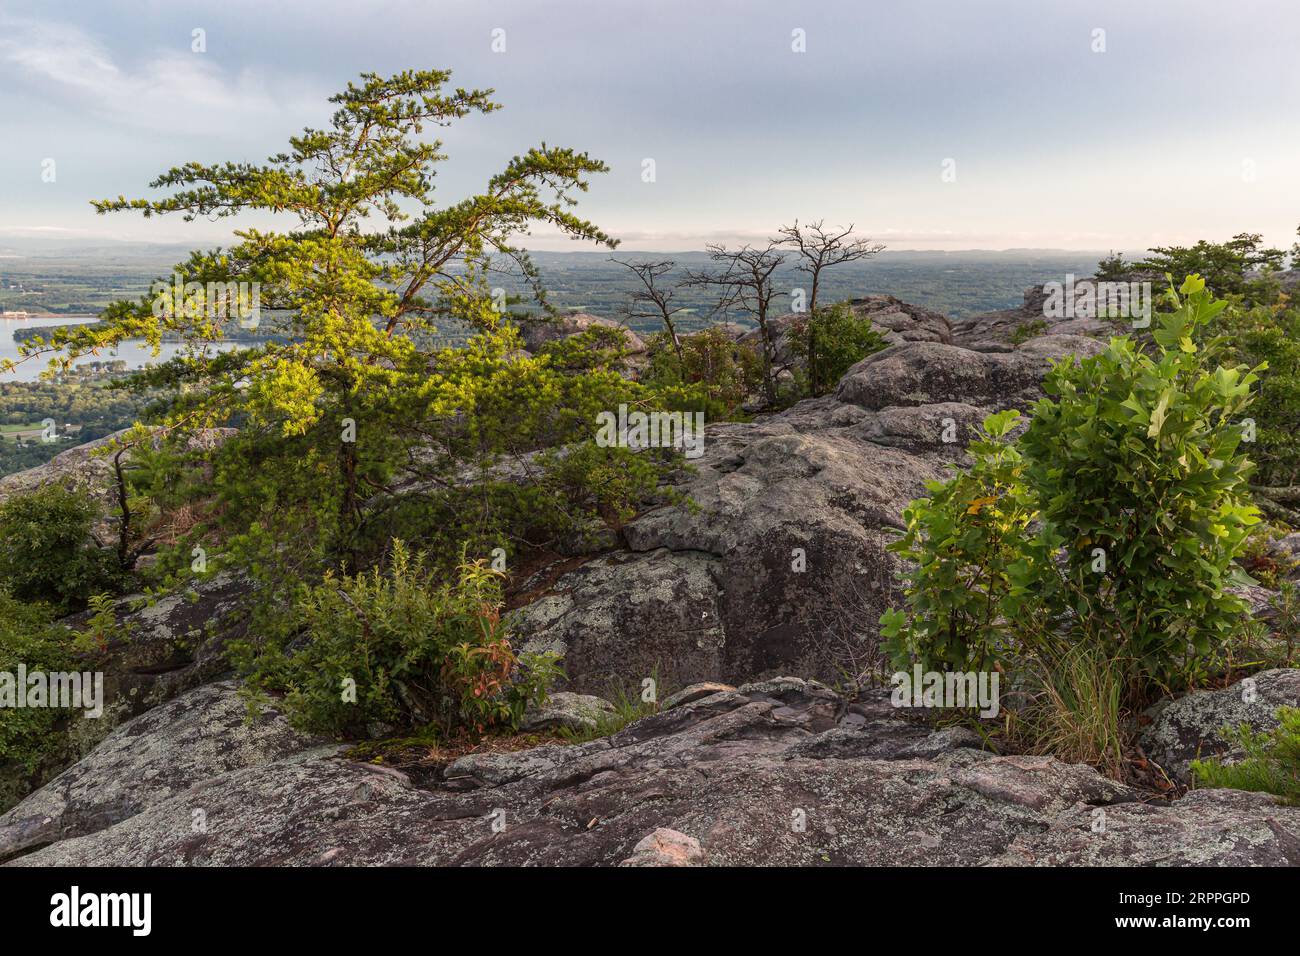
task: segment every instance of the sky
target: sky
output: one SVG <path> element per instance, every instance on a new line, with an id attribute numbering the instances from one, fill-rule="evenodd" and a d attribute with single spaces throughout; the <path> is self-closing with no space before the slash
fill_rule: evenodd
<path id="1" fill-rule="evenodd" d="M 180 0 L 0 0 L 0 238 L 35 236 L 213 244 L 227 240 L 231 224 L 93 214 L 91 198 L 151 195 L 146 184 L 169 167 L 189 161 L 262 161 L 302 128 L 327 122 L 330 96 L 361 72 L 448 67 L 455 85 L 493 88 L 504 109 L 439 131 L 450 159 L 438 167 L 439 194 L 450 201 L 476 191 L 513 156 L 543 141 L 587 151 L 610 164 L 578 209 L 632 250 L 697 250 L 707 242 L 754 242 L 796 218 L 849 225 L 895 249 L 1140 249 L 1259 231 L 1270 244 L 1289 248 L 1300 220 L 1300 5 L 1291 0 L 983 0 L 422 0 L 227 0 L 197 4 Z M 538 232 L 526 244 L 535 249 L 583 249 L 563 237 Z"/>

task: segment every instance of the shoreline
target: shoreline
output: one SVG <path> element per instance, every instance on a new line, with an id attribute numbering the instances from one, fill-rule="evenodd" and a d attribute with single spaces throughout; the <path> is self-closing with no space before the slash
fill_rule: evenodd
<path id="1" fill-rule="evenodd" d="M 15 319 L 7 315 L 0 315 L 0 323 L 38 323 L 52 319 L 63 321 L 67 319 L 99 319 L 95 312 L 70 312 L 63 316 L 58 313 L 51 313 L 51 315 L 30 315 L 24 316 L 20 319 Z"/>

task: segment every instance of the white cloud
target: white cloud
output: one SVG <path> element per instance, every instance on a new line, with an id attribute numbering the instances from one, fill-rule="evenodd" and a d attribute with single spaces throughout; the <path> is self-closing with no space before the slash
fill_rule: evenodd
<path id="1" fill-rule="evenodd" d="M 157 51 L 121 66 L 101 43 L 73 25 L 0 15 L 0 69 L 110 120 L 144 128 L 185 133 L 227 133 L 236 124 L 280 115 L 287 105 L 282 96 L 273 94 L 263 76 L 248 70 L 232 76 L 221 70 L 207 54 L 172 50 Z"/>

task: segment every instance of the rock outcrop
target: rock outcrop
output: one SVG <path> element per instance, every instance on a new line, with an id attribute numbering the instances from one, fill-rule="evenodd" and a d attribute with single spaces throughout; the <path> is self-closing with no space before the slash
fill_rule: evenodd
<path id="1" fill-rule="evenodd" d="M 1010 351 L 1017 337 L 1044 335 L 1077 335 L 1095 337 L 1103 340 L 1114 334 L 1121 334 L 1132 330 L 1124 321 L 1092 317 L 1056 317 L 1049 315 L 1045 305 L 1047 294 L 1043 286 L 1034 286 L 1025 290 L 1021 307 L 972 316 L 953 322 L 951 342 L 978 351 Z"/>
<path id="2" fill-rule="evenodd" d="M 1300 848 L 1293 808 L 1279 808 L 1274 798 L 1264 794 L 1225 790 L 1202 790 L 1193 792 L 1171 804 L 1132 803 L 1063 815 L 1044 832 L 1031 837 L 1017 837 L 1004 853 L 990 862 L 996 866 L 1300 866 Z"/>
<path id="3" fill-rule="evenodd" d="M 292 730 L 282 717 L 269 711 L 250 721 L 246 703 L 238 697 L 234 682 L 222 681 L 197 688 L 128 722 L 109 734 L 92 752 L 0 818 L 0 860 L 33 847 L 96 833 L 193 787 L 235 770 L 339 750 L 332 744 L 313 751 L 316 743 Z"/>
<path id="4" fill-rule="evenodd" d="M 569 687 L 526 718 L 530 731 L 590 730 L 612 715 L 610 706 L 585 695 L 657 677 L 662 710 L 608 737 L 580 744 L 555 741 L 517 751 L 484 750 L 400 770 L 349 759 L 339 746 L 302 737 L 271 710 L 252 721 L 224 672 L 223 643 L 238 632 L 245 584 L 216 576 L 187 597 L 118 602 L 124 633 L 106 649 L 107 719 L 83 743 L 86 756 L 0 817 L 0 860 L 12 865 L 827 865 L 1300 865 L 1300 812 L 1263 794 L 1205 790 L 1151 803 L 1151 795 L 1054 758 L 994 754 L 969 727 L 938 728 L 891 706 L 885 690 L 846 699 L 817 681 L 860 673 L 876 663 L 878 615 L 895 602 L 896 560 L 885 548 L 907 502 L 965 460 L 964 447 L 985 414 L 1033 402 L 1049 360 L 1095 353 L 1105 328 L 1058 322 L 1017 346 L 1010 340 L 1033 310 L 1032 289 L 1023 308 L 957 323 L 884 295 L 852 301 L 884 331 L 891 345 L 852 367 L 834 393 L 751 423 L 709 425 L 704 454 L 679 484 L 691 504 L 658 507 L 623 526 L 595 552 L 577 551 L 515 583 L 513 621 L 525 650 L 562 653 Z M 1228 752 L 1217 731 L 1243 719 L 1265 730 L 1277 706 L 1300 700 L 1299 671 L 1257 674 L 1253 704 L 1236 687 L 1189 696 L 1154 709 L 1142 737 L 1147 754 L 1184 782 L 1191 757 Z M 576 315 L 530 344 L 611 322 Z M 70 456 L 56 469 L 90 468 L 89 457 Z M 29 478 L 0 483 L 0 493 L 25 486 Z"/>
<path id="5" fill-rule="evenodd" d="M 1190 761 L 1214 757 L 1231 762 L 1245 755 L 1234 739 L 1223 735 L 1224 728 L 1235 729 L 1244 723 L 1258 733 L 1274 729 L 1278 724 L 1275 714 L 1279 707 L 1300 707 L 1300 669 L 1275 669 L 1260 673 L 1223 689 L 1197 691 L 1179 698 L 1162 701 L 1147 713 L 1151 721 L 1143 730 L 1140 742 L 1146 754 L 1156 761 L 1173 779 L 1186 785 L 1191 782 Z"/>
<path id="6" fill-rule="evenodd" d="M 12 474 L 0 477 L 0 501 L 13 495 L 33 491 L 50 484 L 60 484 L 106 496 L 112 474 L 111 461 L 97 452 L 112 442 L 122 431 L 69 448 L 43 464 Z"/>
<path id="7" fill-rule="evenodd" d="M 247 603 L 253 587 L 248 580 L 228 571 L 197 579 L 187 590 L 157 595 L 127 595 L 112 603 L 116 626 L 103 651 L 96 654 L 90 663 L 105 674 L 106 713 L 99 723 L 104 732 L 192 688 L 222 676 L 229 668 L 224 656 L 225 643 L 247 631 Z M 63 619 L 63 623 L 76 630 L 89 624 L 90 610 Z"/>
<path id="8" fill-rule="evenodd" d="M 0 478 L 0 502 L 15 494 L 32 491 L 50 484 L 55 484 L 86 491 L 104 503 L 106 508 L 112 505 L 115 493 L 112 461 L 102 451 L 127 430 L 122 430 L 98 439 L 68 448 L 44 464 Z M 234 430 L 227 428 L 202 429 L 191 438 L 188 447 L 197 450 L 212 448 L 233 434 Z"/>
<path id="9" fill-rule="evenodd" d="M 562 691 L 550 694 L 545 703 L 539 706 L 529 706 L 519 727 L 523 732 L 531 732 L 557 729 L 580 732 L 597 730 L 602 720 L 610 719 L 614 714 L 614 707 L 607 701 L 598 697 Z"/>
<path id="10" fill-rule="evenodd" d="M 683 867 L 700 865 L 704 855 L 698 840 L 674 830 L 659 828 L 639 842 L 634 848 L 632 856 L 621 862 L 621 866 L 646 867 Z"/>
<path id="11" fill-rule="evenodd" d="M 527 650 L 561 652 L 572 689 L 595 693 L 656 675 L 670 687 L 709 679 L 733 683 L 786 672 L 830 679 L 868 667 L 874 659 L 878 616 L 892 604 L 897 559 L 885 549 L 908 501 L 923 494 L 925 481 L 948 476 L 948 464 L 960 464 L 974 425 L 993 410 L 1032 403 L 1050 359 L 1093 354 L 1101 345 L 1083 336 L 1044 335 L 1008 352 L 984 353 L 945 343 L 947 320 L 883 295 L 854 302 L 887 325 L 898 343 L 864 359 L 845 375 L 836 393 L 752 423 L 709 426 L 704 453 L 680 487 L 691 503 L 652 510 L 621 528 L 622 546 L 561 574 L 539 573 L 518 588 L 532 597 L 514 616 Z"/>
<path id="12" fill-rule="evenodd" d="M 952 343 L 952 326 L 948 319 L 939 313 L 910 304 L 890 295 L 872 295 L 850 300 L 848 304 L 855 316 L 868 319 L 890 345 L 908 342 Z M 778 368 L 788 368 L 796 363 L 793 339 L 794 331 L 807 316 L 788 314 L 771 318 L 768 325 L 774 348 L 774 359 Z M 738 337 L 739 344 L 761 351 L 763 343 L 762 331 L 756 327 L 743 331 Z"/>
<path id="13" fill-rule="evenodd" d="M 855 315 L 868 319 L 890 344 L 925 341 L 952 344 L 952 325 L 948 318 L 939 313 L 911 304 L 890 295 L 870 295 L 850 300 L 849 305 Z"/>
<path id="14" fill-rule="evenodd" d="M 634 356 L 646 352 L 645 342 L 632 330 L 613 320 L 584 313 L 574 313 L 555 317 L 543 317 L 520 322 L 519 327 L 524 346 L 530 352 L 535 353 L 545 345 L 599 327 L 621 330 L 630 354 Z"/>
<path id="15" fill-rule="evenodd" d="M 520 752 L 471 754 L 422 778 L 308 749 L 277 760 L 278 734 L 237 759 L 183 757 L 193 732 L 163 714 L 130 743 L 123 739 L 94 754 L 69 785 L 50 786 L 7 815 L 6 822 L 68 813 L 71 805 L 96 811 L 108 797 L 117 797 L 118 819 L 45 833 L 52 844 L 10 860 L 13 865 L 683 865 L 994 865 L 1036 863 L 1235 865 L 1300 863 L 1300 809 L 1281 807 L 1264 795 L 1206 792 L 1161 806 L 1140 804 L 1138 793 L 1087 768 L 1044 757 L 1004 757 L 974 749 L 968 739 L 902 718 L 882 692 L 849 702 L 817 683 L 778 679 L 707 694 L 635 723 L 612 737 L 574 746 L 551 745 Z M 161 779 L 146 779 L 174 756 L 184 763 Z M 192 692 L 195 708 L 205 708 L 204 690 Z M 123 780 L 134 777 L 146 782 L 124 791 Z"/>
<path id="16" fill-rule="evenodd" d="M 229 669 L 224 652 L 227 641 L 244 634 L 247 623 L 245 603 L 251 587 L 247 580 L 225 571 L 197 581 L 189 590 L 153 596 L 131 595 L 117 599 L 112 606 L 116 624 L 102 649 L 81 655 L 80 668 L 103 674 L 103 713 L 93 720 L 75 712 L 51 731 L 64 736 L 62 746 L 48 748 L 61 762 L 81 758 L 123 722 L 147 712 L 186 691 L 224 676 Z M 43 781 L 39 776 L 33 779 L 22 766 L 0 762 L 0 812 Z M 63 619 L 62 623 L 75 631 L 89 626 L 90 610 Z M 60 769 L 56 763 L 46 774 Z"/>
<path id="17" fill-rule="evenodd" d="M 1096 340 L 1080 336 L 1046 335 L 1032 339 L 1010 353 L 979 352 L 957 346 L 926 342 L 903 344 L 872 354 L 849 370 L 840 383 L 836 395 L 842 401 L 874 411 L 893 406 L 918 406 L 957 401 L 974 406 L 1023 406 L 1039 395 L 1039 384 L 1050 360 L 1072 355 L 1093 355 L 1101 348 Z"/>

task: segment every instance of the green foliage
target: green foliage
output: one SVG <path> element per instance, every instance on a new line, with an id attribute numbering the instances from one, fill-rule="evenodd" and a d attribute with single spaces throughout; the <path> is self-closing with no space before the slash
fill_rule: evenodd
<path id="1" fill-rule="evenodd" d="M 153 397 L 116 387 L 106 378 L 88 373 L 81 376 L 70 375 L 59 381 L 17 382 L 0 381 L 0 475 L 13 473 L 43 464 L 71 445 L 96 440 L 133 424 L 148 408 Z M 36 436 L 46 418 L 57 422 L 60 440 L 47 442 Z"/>
<path id="2" fill-rule="evenodd" d="M 1013 569 L 1024 560 L 1025 539 L 1037 510 L 1023 479 L 1024 462 L 1017 447 L 1007 439 L 1021 415 L 1012 409 L 985 418 L 980 436 L 968 446 L 973 465 L 946 482 L 928 482 L 931 497 L 914 500 L 904 511 L 905 534 L 889 548 L 913 564 L 906 587 L 907 608 L 887 611 L 880 620 L 886 651 L 901 669 L 919 661 L 925 670 L 979 671 L 992 669 L 1013 641 L 1019 621 L 1015 618 Z"/>
<path id="3" fill-rule="evenodd" d="M 651 364 L 641 379 L 660 396 L 665 407 L 689 411 L 702 411 L 709 421 L 734 419 L 741 414 L 741 405 L 762 386 L 761 361 L 755 349 L 740 344 L 715 326 L 693 334 L 679 336 L 680 358 L 666 333 L 651 335 L 647 341 Z"/>
<path id="4" fill-rule="evenodd" d="M 797 323 L 792 340 L 792 349 L 803 365 L 802 391 L 809 396 L 820 396 L 832 391 L 849 368 L 869 355 L 886 347 L 887 343 L 883 336 L 873 328 L 870 319 L 856 315 L 847 303 L 839 303 L 827 309 L 820 308 Z"/>
<path id="5" fill-rule="evenodd" d="M 592 527 L 592 522 L 574 522 L 575 513 L 599 516 L 600 523 L 611 528 L 618 528 L 632 517 L 639 506 L 655 495 L 663 468 L 656 451 L 640 454 L 624 448 L 599 446 L 593 443 L 583 443 L 567 449 L 545 453 L 540 459 L 544 468 L 543 488 L 545 492 L 540 501 L 544 510 L 533 515 L 534 527 L 548 514 L 550 526 L 558 532 L 579 533 Z"/>
<path id="6" fill-rule="evenodd" d="M 438 582 L 429 571 L 424 554 L 411 555 L 401 541 L 394 541 L 389 566 L 350 576 L 329 574 L 317 585 L 300 587 L 296 602 L 277 628 L 237 643 L 231 654 L 254 696 L 284 693 L 283 707 L 293 723 L 306 730 L 357 738 L 435 724 L 447 730 L 465 726 L 480 732 L 494 726 L 516 727 L 528 701 L 542 701 L 557 672 L 554 657 L 516 658 L 501 618 L 501 575 L 479 562 L 462 563 L 455 581 Z"/>
<path id="7" fill-rule="evenodd" d="M 1215 293 L 1231 301 L 1216 323 L 1216 331 L 1227 350 L 1225 359 L 1255 368 L 1268 368 L 1259 384 L 1259 398 L 1253 413 L 1258 425 L 1253 455 L 1258 467 L 1255 483 L 1268 488 L 1288 489 L 1300 482 L 1300 434 L 1294 424 L 1300 420 L 1300 313 L 1270 274 L 1283 266 L 1284 255 L 1279 249 L 1261 249 L 1259 235 L 1243 234 L 1226 243 L 1199 242 L 1190 247 L 1157 248 L 1145 262 L 1125 263 L 1118 255 L 1102 261 L 1096 274 L 1103 279 L 1128 279 L 1136 272 L 1200 274 Z M 1270 516 L 1296 524 L 1299 516 L 1294 502 L 1282 502 L 1269 498 L 1259 501 Z"/>
<path id="8" fill-rule="evenodd" d="M 1053 572 L 1023 582 L 1068 611 L 1082 634 L 1108 641 L 1120 655 L 1133 657 L 1144 677 L 1160 682 L 1189 679 L 1194 661 L 1209 657 L 1231 633 L 1246 606 L 1226 589 L 1246 580 L 1233 563 L 1257 517 L 1246 482 L 1253 467 L 1242 448 L 1242 422 L 1257 375 L 1242 366 L 1211 366 L 1216 349 L 1194 341 L 1227 304 L 1212 297 L 1199 277 L 1190 276 L 1173 296 L 1174 312 L 1161 314 L 1153 334 L 1159 354 L 1147 355 L 1126 338 L 1116 338 L 1096 357 L 1056 365 L 1043 382 L 1049 397 L 1038 402 L 1021 444 L 1028 463 L 1026 478 L 1038 498 L 1043 526 L 1036 545 L 1064 558 L 1063 563 L 1039 561 L 1037 570 Z"/>
<path id="9" fill-rule="evenodd" d="M 83 607 L 92 594 L 115 589 L 122 583 L 122 575 L 111 552 L 98 547 L 92 536 L 92 528 L 99 515 L 99 506 L 87 494 L 52 484 L 30 492 L 13 495 L 0 504 L 0 583 L 18 600 L 47 603 L 67 612 Z"/>
<path id="10" fill-rule="evenodd" d="M 671 405 L 678 399 L 670 391 L 629 381 L 617 370 L 623 346 L 611 350 L 603 328 L 550 345 L 534 358 L 513 358 L 514 330 L 505 329 L 476 338 L 477 356 L 458 349 L 439 353 L 434 367 L 440 375 L 428 385 L 426 402 L 438 410 L 426 429 L 439 443 L 404 469 L 420 483 L 397 496 L 383 497 L 363 517 L 363 528 L 371 535 L 400 533 L 421 540 L 437 553 L 456 554 L 462 545 L 478 555 L 499 544 L 514 552 L 526 545 L 545 546 L 572 535 L 586 535 L 602 526 L 617 527 L 654 494 L 661 479 L 676 463 L 676 456 L 658 449 L 642 453 L 597 445 L 598 416 L 623 404 L 645 410 Z"/>
<path id="11" fill-rule="evenodd" d="M 1267 366 L 1267 371 L 1261 377 L 1258 400 L 1251 412 L 1257 424 L 1256 443 L 1251 451 L 1258 464 L 1257 483 L 1266 487 L 1300 485 L 1300 372 L 1300 310 L 1285 297 L 1276 303 L 1251 307 L 1237 302 L 1223 313 L 1219 324 L 1224 343 L 1231 359 L 1252 366 Z"/>
<path id="12" fill-rule="evenodd" d="M 1256 300 L 1270 300 L 1275 291 L 1274 286 L 1267 278 L 1250 279 L 1247 274 L 1256 271 L 1266 273 L 1283 268 L 1286 254 L 1283 250 L 1261 247 L 1262 237 L 1258 234 L 1241 233 L 1224 243 L 1215 243 L 1201 240 L 1191 247 L 1157 247 L 1150 249 L 1148 257 L 1132 265 L 1132 270 L 1153 272 L 1158 275 L 1200 275 L 1214 295 L 1243 295 Z M 1109 260 L 1103 260 L 1102 266 L 1106 266 Z"/>
<path id="13" fill-rule="evenodd" d="M 112 595 L 105 593 L 91 596 L 88 602 L 89 616 L 83 629 L 76 633 L 72 645 L 76 651 L 85 654 L 94 654 L 106 650 L 111 642 L 129 636 L 130 628 L 117 620 L 115 601 Z"/>
<path id="14" fill-rule="evenodd" d="M 1046 331 L 1047 327 L 1046 321 L 1041 319 L 1020 324 L 1013 332 L 1010 338 L 1012 344 L 1019 345 L 1024 343 Z"/>
<path id="15" fill-rule="evenodd" d="M 56 760 L 60 756 L 63 737 L 56 732 L 57 721 L 65 714 L 54 707 L 0 707 L 0 810 L 6 809 L 33 785 L 38 785 L 57 768 Z M 29 671 L 59 672 L 73 669 L 69 631 L 52 622 L 53 610 L 47 605 L 22 603 L 0 589 L 0 672 L 16 675 L 20 663 Z"/>
<path id="16" fill-rule="evenodd" d="M 455 555 L 504 547 L 511 555 L 619 525 L 651 498 L 677 457 L 594 446 L 597 415 L 625 403 L 643 409 L 684 409 L 704 402 L 709 385 L 638 384 L 625 377 L 626 341 L 620 331 L 596 327 L 528 355 L 490 288 L 504 272 L 491 257 L 522 274 L 543 308 L 547 303 L 530 260 L 514 241 L 536 223 L 612 248 L 614 241 L 570 208 L 604 164 L 572 150 L 542 146 L 514 159 L 477 194 L 443 207 L 434 203 L 433 178 L 444 156 L 423 130 L 497 108 L 488 91 L 447 90 L 448 73 L 424 70 L 383 78 L 368 74 L 333 99 L 337 109 L 326 128 L 307 130 L 264 164 L 188 164 L 165 173 L 151 185 L 167 191 L 163 198 L 103 201 L 97 209 L 184 217 L 289 215 L 284 231 L 243 228 L 230 249 L 193 254 L 175 269 L 180 282 L 193 283 L 178 300 L 171 282 L 137 301 L 114 303 L 94 325 L 64 327 L 23 345 L 31 357 L 62 346 L 72 358 L 132 337 L 196 346 L 238 342 L 234 351 L 180 358 L 132 377 L 134 386 L 170 395 L 148 440 L 134 443 L 124 471 L 130 533 L 118 549 L 130 560 L 145 543 L 165 548 L 148 572 L 157 582 L 175 586 L 187 573 L 193 547 L 204 545 L 212 566 L 245 569 L 260 583 L 259 600 L 271 606 L 288 599 L 292 581 L 315 581 L 326 567 L 353 572 L 382 554 L 392 536 L 420 541 L 433 555 L 430 572 L 456 578 Z M 207 284 L 257 282 L 262 309 L 275 315 L 275 337 L 242 336 Z M 187 450 L 198 431 L 228 425 L 239 431 L 202 456 Z M 457 347 L 448 347 L 440 326 L 458 330 Z"/>
<path id="17" fill-rule="evenodd" d="M 1014 423 L 1014 411 L 987 419 L 984 438 L 971 445 L 973 468 L 947 482 L 930 485 L 931 497 L 913 503 L 905 513 L 906 533 L 892 548 L 916 564 L 905 589 L 907 607 L 882 616 L 882 632 L 899 667 L 914 659 L 938 668 L 976 670 L 999 666 L 1021 672 L 1056 668 L 1070 647 L 1087 644 L 1096 659 L 1122 662 L 1130 689 L 1187 683 L 1232 634 L 1246 607 L 1227 587 L 1247 581 L 1233 563 L 1257 517 L 1245 483 L 1252 467 L 1241 448 L 1241 415 L 1249 404 L 1255 375 L 1242 367 L 1211 366 L 1214 348 L 1196 344 L 1200 333 L 1224 308 L 1193 275 L 1170 297 L 1175 311 L 1159 315 L 1154 356 L 1143 353 L 1128 337 L 1114 338 L 1098 356 L 1056 364 L 1043 383 L 1048 396 L 1035 405 L 1029 427 L 1014 445 L 1002 441 Z"/>
<path id="18" fill-rule="evenodd" d="M 212 514 L 225 536 L 315 541 L 303 563 L 340 557 L 352 568 L 379 512 L 368 503 L 391 493 L 400 468 L 419 460 L 424 481 L 444 480 L 469 464 L 486 468 L 525 445 L 530 450 L 561 440 L 578 409 L 556 416 L 566 398 L 607 396 L 616 373 L 573 364 L 571 354 L 515 360 L 519 341 L 496 310 L 486 281 L 492 253 L 519 268 L 545 302 L 531 259 L 513 240 L 537 223 L 612 248 L 614 240 L 572 212 L 573 198 L 606 165 L 574 150 L 542 145 L 512 159 L 478 194 L 439 208 L 434 201 L 435 168 L 446 158 L 424 129 L 499 108 L 487 90 L 447 90 L 447 71 L 409 71 L 385 78 L 369 73 L 331 100 L 337 108 L 324 129 L 306 129 L 266 163 L 187 164 L 164 173 L 151 185 L 171 192 L 161 198 L 96 202 L 99 213 L 136 210 L 148 217 L 176 214 L 183 218 L 282 215 L 293 219 L 285 231 L 239 228 L 234 247 L 193 254 L 175 269 L 181 283 L 194 283 L 178 302 L 170 284 L 139 300 L 114 303 L 96 325 L 69 327 L 23 347 L 29 356 L 64 347 L 56 366 L 131 337 L 158 344 L 166 337 L 200 347 L 223 341 L 229 322 L 208 284 L 259 283 L 261 307 L 282 316 L 282 336 L 216 355 L 179 358 L 133 377 L 138 386 L 168 389 L 174 397 L 158 421 L 173 440 L 214 424 L 239 426 L 240 435 L 214 453 Z M 436 349 L 438 320 L 466 326 L 477 333 L 463 349 Z"/>
<path id="19" fill-rule="evenodd" d="M 605 326 L 595 325 L 583 331 L 547 342 L 539 350 L 538 355 L 546 357 L 552 369 L 568 373 L 593 372 L 619 372 L 628 354 L 628 341 L 622 329 Z"/>
<path id="20" fill-rule="evenodd" d="M 1126 281 L 1136 269 L 1136 264 L 1125 261 L 1121 253 L 1112 252 L 1100 261 L 1097 266 L 1094 274 L 1097 279 L 1105 281 Z"/>
<path id="21" fill-rule="evenodd" d="M 1246 753 L 1240 762 L 1227 764 L 1217 760 L 1195 760 L 1190 764 L 1199 784 L 1212 788 L 1226 788 L 1278 795 L 1284 804 L 1292 806 L 1300 805 L 1300 708 L 1282 707 L 1276 713 L 1280 725 L 1268 733 L 1255 733 L 1247 723 L 1235 728 L 1223 728 L 1224 737 L 1237 741 Z"/>

